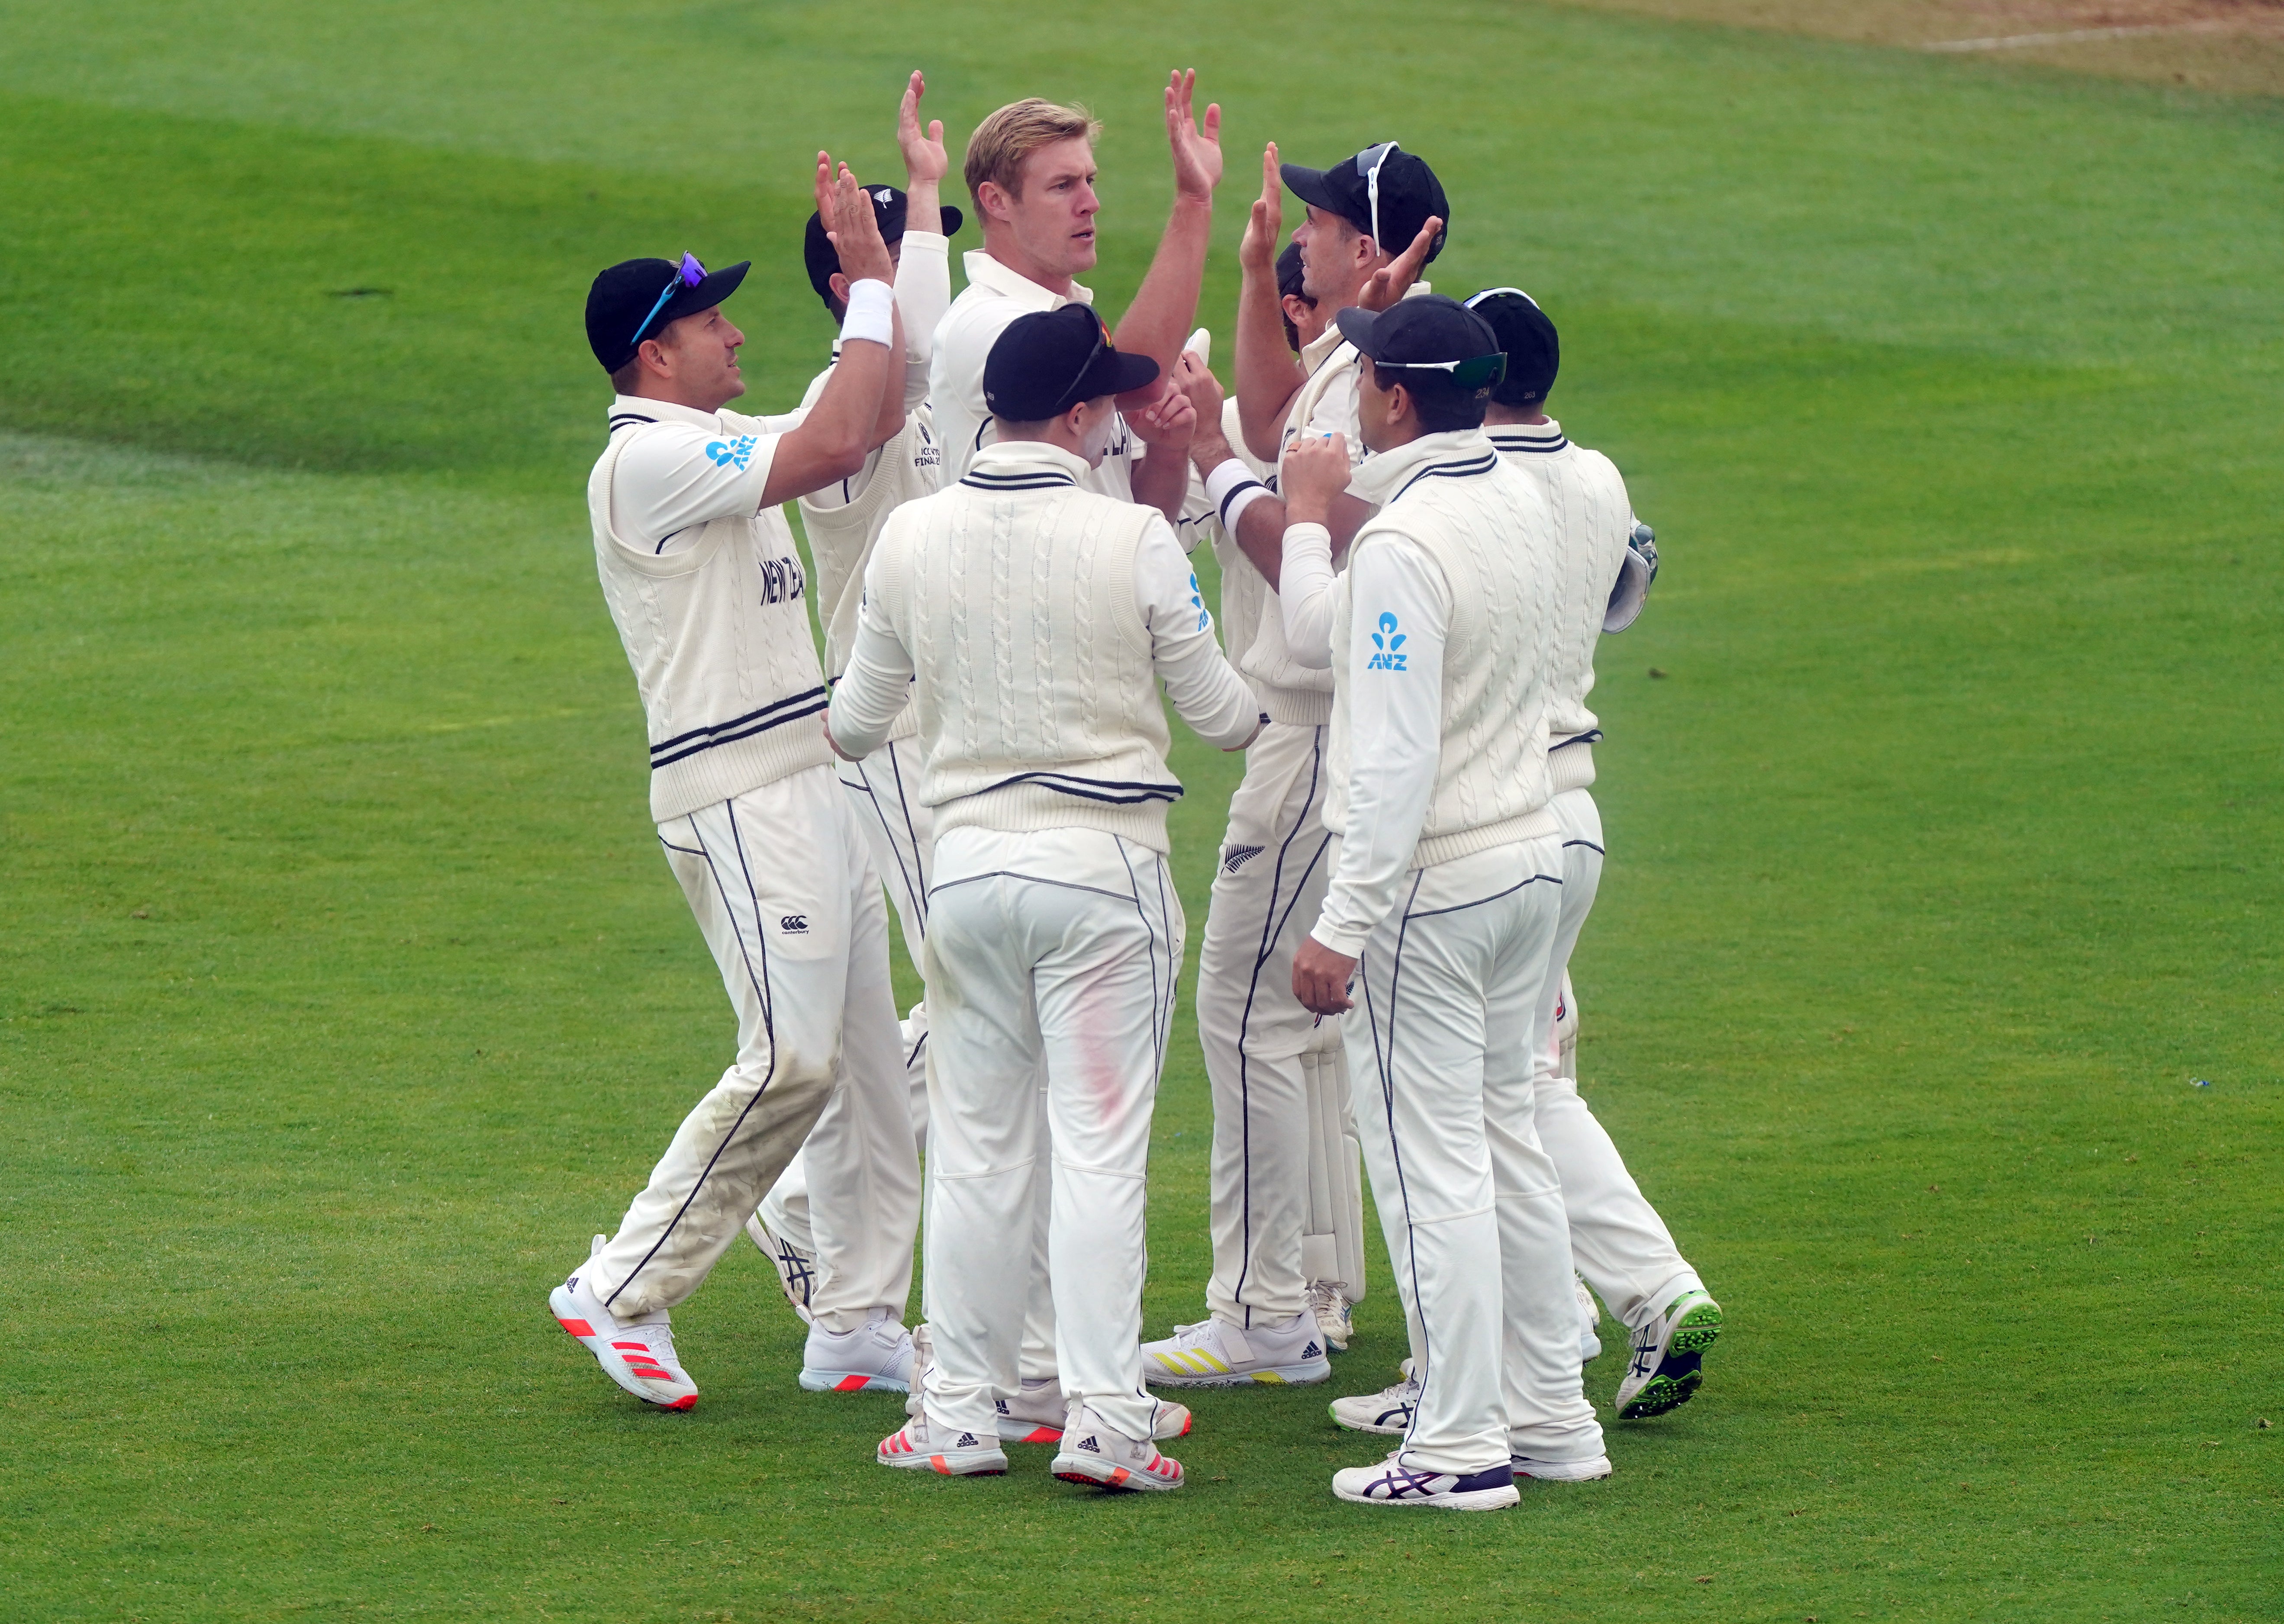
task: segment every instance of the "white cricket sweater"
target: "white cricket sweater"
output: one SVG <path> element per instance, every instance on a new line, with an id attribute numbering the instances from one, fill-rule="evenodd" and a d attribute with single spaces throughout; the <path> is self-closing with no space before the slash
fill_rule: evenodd
<path id="1" fill-rule="evenodd" d="M 702 411 L 647 398 L 618 396 L 610 409 L 610 441 L 589 479 L 589 501 L 599 582 L 638 685 L 650 744 L 652 816 L 661 823 L 832 760 L 817 720 L 829 699 L 810 634 L 802 568 L 782 509 L 760 506 L 782 420 Z"/>
<path id="2" fill-rule="evenodd" d="M 857 645 L 830 708 L 834 738 L 850 753 L 869 753 L 908 698 L 919 715 L 921 801 L 935 809 L 936 832 L 967 825 L 1018 832 L 1073 826 L 1099 828 L 1165 852 L 1165 808 L 1183 792 L 1164 761 L 1169 740 L 1157 681 L 1191 728 L 1224 749 L 1245 744 L 1259 720 L 1252 694 L 1223 658 L 1172 528 L 1157 511 L 1079 488 L 1084 459 L 1041 442 L 987 445 L 966 476 L 938 494 L 900 508 L 888 521 L 868 569 Z"/>
<path id="3" fill-rule="evenodd" d="M 1351 544 L 1349 577 L 1326 588 L 1338 608 L 1331 622 L 1332 670 L 1337 676 L 1329 743 L 1325 825 L 1343 839 L 1317 936 L 1328 946 L 1351 954 L 1388 910 L 1402 872 L 1553 832 L 1545 719 L 1549 605 L 1559 540 L 1533 481 L 1505 463 L 1479 430 L 1432 434 L 1375 457 L 1357 471 L 1353 490 L 1381 507 Z M 1329 548 L 1321 527 L 1299 527 L 1287 538 Z"/>
<path id="4" fill-rule="evenodd" d="M 1595 781 L 1592 745 L 1601 738 L 1596 715 L 1586 702 L 1595 682 L 1593 659 L 1609 599 L 1625 557 L 1634 519 L 1623 478 L 1607 456 L 1568 441 L 1557 421 L 1540 425 L 1490 425 L 1483 432 L 1505 459 L 1531 479 L 1543 496 L 1560 543 L 1552 589 L 1548 686 L 1551 774 L 1554 792 L 1589 786 Z"/>

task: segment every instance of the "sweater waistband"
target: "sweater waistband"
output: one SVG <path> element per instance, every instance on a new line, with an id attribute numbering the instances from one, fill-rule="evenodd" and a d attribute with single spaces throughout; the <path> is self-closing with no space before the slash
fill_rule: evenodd
<path id="1" fill-rule="evenodd" d="M 1309 726 L 1325 725 L 1332 721 L 1334 699 L 1330 691 L 1276 687 L 1254 678 L 1248 680 L 1262 710 L 1274 722 Z"/>
<path id="2" fill-rule="evenodd" d="M 1057 788 L 1050 777 L 1016 779 L 942 803 L 934 808 L 935 834 L 958 827 L 977 827 L 1005 832 L 1022 833 L 1071 827 L 1096 829 L 1132 840 L 1164 855 L 1170 849 L 1166 829 L 1167 805 L 1182 792 L 1179 785 L 1167 785 L 1166 794 L 1114 798 L 1098 793 L 1083 780 L 1072 780 L 1070 788 Z"/>
<path id="3" fill-rule="evenodd" d="M 1600 738 L 1598 731 L 1553 749 L 1549 754 L 1549 767 L 1553 793 L 1590 787 L 1596 779 L 1592 741 Z"/>
<path id="4" fill-rule="evenodd" d="M 1414 869 L 1428 867 L 1501 846 L 1560 835 L 1560 824 L 1549 808 L 1542 807 L 1531 812 L 1474 829 L 1426 838 L 1419 842 L 1412 865 Z"/>

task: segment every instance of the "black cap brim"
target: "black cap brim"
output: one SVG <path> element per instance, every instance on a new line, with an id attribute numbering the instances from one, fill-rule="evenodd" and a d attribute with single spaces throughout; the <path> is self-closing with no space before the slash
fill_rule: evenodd
<path id="1" fill-rule="evenodd" d="M 1161 375 L 1158 364 L 1147 356 L 1107 349 L 1097 355 L 1076 385 L 1068 401 L 1073 405 L 1103 396 L 1125 394 L 1151 384 Z"/>
<path id="2" fill-rule="evenodd" d="M 1285 186 L 1305 203 L 1344 219 L 1349 219 L 1349 205 L 1330 183 L 1326 171 L 1290 163 L 1280 163 L 1280 175 Z M 1367 226 L 1359 225 L 1359 230 L 1368 230 Z"/>
<path id="3" fill-rule="evenodd" d="M 1341 336 L 1363 355 L 1376 361 L 1380 358 L 1375 347 L 1374 329 L 1381 315 L 1355 305 L 1341 309 L 1334 318 Z"/>

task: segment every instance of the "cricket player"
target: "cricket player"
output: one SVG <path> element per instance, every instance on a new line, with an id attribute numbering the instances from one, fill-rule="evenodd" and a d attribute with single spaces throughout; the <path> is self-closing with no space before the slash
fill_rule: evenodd
<path id="1" fill-rule="evenodd" d="M 1076 278 L 1097 262 L 1094 144 L 1101 127 L 1083 111 L 1033 98 L 999 107 L 976 128 L 966 149 L 963 175 L 976 207 L 985 246 L 963 257 L 967 283 L 936 334 L 930 393 L 948 482 L 963 475 L 989 441 L 994 422 L 982 393 L 983 369 L 999 335 L 1018 316 L 1094 298 Z M 1119 403 L 1126 410 L 1147 406 L 1162 388 L 1193 321 L 1210 232 L 1213 192 L 1222 174 L 1218 105 L 1208 106 L 1201 127 L 1193 114 L 1194 71 L 1173 73 L 1163 102 L 1177 191 L 1172 211 L 1149 270 L 1114 336 L 1124 353 L 1148 357 L 1157 368 L 1143 392 Z M 1159 508 L 1172 521 L 1177 519 L 1189 480 L 1186 458 L 1162 458 L 1154 469 L 1122 415 L 1115 414 L 1097 428 L 1100 455 L 1085 476 L 1086 488 Z"/>
<path id="2" fill-rule="evenodd" d="M 866 1096 L 838 1092 L 746 1230 L 777 1268 L 785 1294 L 810 1326 L 801 1382 L 810 1391 L 906 1390 L 915 1350 L 903 1325 L 920 1200 L 919 1151 L 925 1141 L 925 1003 L 903 1023 L 909 1098 L 897 1111 L 868 1115 Z M 939 185 L 949 167 L 939 121 L 921 126 L 924 75 L 914 71 L 903 95 L 896 129 L 909 189 L 870 188 L 880 234 L 896 264 L 896 301 L 906 347 L 901 386 L 904 416 L 900 430 L 853 474 L 799 498 L 817 581 L 818 614 L 825 630 L 827 680 L 838 681 L 853 643 L 864 568 L 881 527 L 896 506 L 935 491 L 941 460 L 926 399 L 933 333 L 950 300 L 947 239 L 962 223 L 958 210 L 939 206 Z M 903 723 L 873 756 L 840 769 L 915 964 L 920 963 L 932 830 L 912 792 L 918 770 L 909 726 Z M 850 285 L 819 214 L 807 225 L 803 255 L 810 284 L 837 323 L 845 318 Z M 830 366 L 811 383 L 803 407 L 818 400 L 835 373 Z"/>
<path id="3" fill-rule="evenodd" d="M 1539 488 L 1560 537 L 1553 611 L 1549 690 L 1551 802 L 1562 842 L 1561 907 L 1548 975 L 1539 992 L 1542 1030 L 1562 1011 L 1575 1027 L 1576 1006 L 1566 978 L 1569 958 L 1594 899 L 1604 861 L 1605 839 L 1593 794 L 1593 745 L 1602 737 L 1587 700 L 1594 683 L 1593 653 L 1600 634 L 1631 622 L 1656 566 L 1654 545 L 1635 519 L 1622 477 L 1606 456 L 1572 443 L 1544 408 L 1559 371 L 1559 337 L 1552 320 L 1520 290 L 1497 288 L 1467 301 L 1498 339 L 1507 370 L 1491 393 L 1485 429 L 1492 445 Z M 1560 1045 L 1543 1042 L 1534 1057 L 1533 1097 L 1537 1134 L 1560 1175 L 1575 1262 L 1630 1333 L 1631 1363 L 1614 1400 L 1621 1419 L 1661 1415 L 1690 1399 L 1701 1381 L 1701 1360 L 1722 1331 L 1721 1311 L 1628 1171 L 1608 1135 L 1578 1094 L 1574 1058 L 1566 1067 Z"/>
<path id="4" fill-rule="evenodd" d="M 1332 1372 L 1326 1348 L 1346 1346 L 1351 1304 L 1365 1294 L 1361 1183 L 1340 1033 L 1290 995 L 1292 955 L 1326 894 L 1329 840 L 1322 822 L 1333 675 L 1302 666 L 1287 653 L 1277 596 L 1284 505 L 1218 430 L 1224 407 L 1212 376 L 1199 366 L 1181 371 L 1201 424 L 1192 450 L 1223 531 L 1250 566 L 1224 569 L 1224 623 L 1235 664 L 1252 683 L 1271 724 L 1248 753 L 1216 872 L 1201 960 L 1198 1022 L 1216 1110 L 1210 1205 L 1214 1263 L 1207 1291 L 1208 1316 L 1143 1349 L 1151 1381 L 1177 1386 L 1325 1381 Z M 1279 162 L 1273 144 L 1263 154 L 1263 186 L 1240 247 L 1243 280 L 1236 338 L 1239 413 L 1251 457 L 1270 460 L 1302 436 L 1335 433 L 1364 457 L 1357 415 L 1357 355 L 1328 318 L 1343 307 L 1391 302 L 1441 249 L 1449 204 L 1430 167 L 1390 142 L 1321 171 Z M 1293 239 L 1302 275 L 1297 298 L 1279 288 L 1274 265 L 1287 185 L 1308 206 Z M 1359 497 L 1341 496 L 1333 519 L 1342 548 L 1370 508 Z M 1323 324 L 1295 356 L 1284 345 L 1302 321 Z"/>
<path id="5" fill-rule="evenodd" d="M 925 1291 L 934 1350 L 911 1419 L 878 1447 L 880 1464 L 960 1475 L 1004 1472 L 996 1403 L 1019 1390 L 1028 1269 L 1038 1185 L 1047 1183 L 1057 1366 L 1069 1409 L 1052 1470 L 1065 1480 L 1142 1491 L 1179 1487 L 1182 1468 L 1155 1448 L 1161 1409 L 1145 1390 L 1137 1349 L 1146 1254 L 1145 1181 L 1149 1123 L 1182 962 L 1183 917 L 1167 867 L 1166 807 L 1182 792 L 1165 763 L 1169 738 L 1157 686 L 1198 734 L 1225 749 L 1243 748 L 1260 725 L 1254 697 L 1224 659 L 1173 529 L 1161 512 L 1083 488 L 1081 478 L 1104 460 L 1116 400 L 1150 386 L 1157 363 L 1119 351 L 1091 308 L 1069 303 L 1011 322 L 993 346 L 983 380 L 995 432 L 958 483 L 892 516 L 868 569 L 856 645 L 828 715 L 835 749 L 857 759 L 876 749 L 907 702 L 919 711 L 922 801 L 935 810 L 936 842 L 925 971 L 931 1010 L 930 1151 Z M 1191 409 L 1177 392 L 1135 419 L 1176 464 L 1185 451 Z M 1036 1097 L 1043 1064 L 1047 1095 L 1044 1132 Z"/>
<path id="6" fill-rule="evenodd" d="M 809 1133 L 835 1089 L 863 1094 L 866 1111 L 904 1111 L 904 1066 L 890 993 L 882 889 L 849 795 L 840 786 L 817 720 L 829 698 L 809 627 L 803 574 L 781 504 L 856 472 L 904 424 L 890 261 L 870 196 L 820 152 L 817 191 L 850 285 L 834 376 L 799 418 L 751 417 L 723 410 L 745 392 L 737 355 L 744 339 L 722 309 L 748 266 L 708 274 L 696 259 L 627 261 L 597 276 L 586 307 L 590 346 L 614 384 L 607 444 L 588 484 L 598 576 L 637 682 L 651 743 L 651 808 L 669 863 L 712 949 L 739 1023 L 737 1059 L 687 1117 L 618 1228 L 551 1293 L 551 1308 L 614 1381 L 648 1403 L 687 1410 L 698 1394 L 672 1344 L 669 1310 L 695 1291 Z"/>
<path id="7" fill-rule="evenodd" d="M 1517 1503 L 1516 1476 L 1579 1481 L 1609 1474 L 1600 1429 L 1582 1391 L 1569 1247 L 1560 1184 L 1534 1128 L 1533 1066 L 1551 1015 L 1542 998 L 1559 923 L 1562 860 L 1547 757 L 1549 641 L 1561 544 L 1543 495 L 1480 432 L 1489 391 L 1505 369 L 1496 338 L 1482 320 L 1451 300 L 1428 295 L 1380 311 L 1341 310 L 1338 326 L 1362 355 L 1358 418 L 1373 458 L 1353 471 L 1339 436 L 1303 441 L 1287 454 L 1281 478 L 1290 516 L 1280 595 L 1288 648 L 1300 660 L 1329 657 L 1336 681 L 1324 822 L 1338 839 L 1330 887 L 1292 968 L 1295 996 L 1318 1013 L 1343 1014 L 1359 1127 L 1396 1276 L 1415 1336 L 1421 1391 L 1401 1445 L 1383 1464 L 1335 1473 L 1334 1494 L 1357 1503 L 1480 1510 Z M 1353 541 L 1345 580 L 1334 580 L 1328 518 L 1345 488 L 1377 507 Z"/>

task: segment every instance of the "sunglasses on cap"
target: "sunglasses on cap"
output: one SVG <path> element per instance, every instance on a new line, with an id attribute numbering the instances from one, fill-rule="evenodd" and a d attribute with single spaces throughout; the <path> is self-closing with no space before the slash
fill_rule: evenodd
<path id="1" fill-rule="evenodd" d="M 1094 363 L 1108 346 L 1108 331 L 1099 317 L 1095 323 L 1094 342 L 1084 363 L 1057 400 L 1051 416 L 1058 416 L 1075 403 L 1075 398 Z"/>
<path id="2" fill-rule="evenodd" d="M 1380 173 L 1387 160 L 1398 150 L 1398 144 L 1392 141 L 1375 145 L 1358 153 L 1355 160 L 1358 174 L 1366 180 L 1371 223 L 1371 234 L 1376 246 L 1383 253 L 1388 252 L 1388 246 L 1381 238 L 1378 210 Z"/>
<path id="3" fill-rule="evenodd" d="M 1494 352 L 1489 355 L 1457 361 L 1428 363 L 1398 363 L 1374 361 L 1375 369 L 1384 371 L 1440 371 L 1449 374 L 1456 386 L 1471 391 L 1489 387 L 1499 382 L 1506 374 L 1506 356 L 1503 352 Z"/>
<path id="4" fill-rule="evenodd" d="M 1483 290 L 1471 296 L 1464 301 L 1466 307 L 1472 309 L 1485 301 L 1503 296 L 1512 296 L 1521 298 L 1536 308 L 1539 308 L 1535 300 L 1524 291 L 1515 287 L 1500 287 Z"/>
<path id="5" fill-rule="evenodd" d="M 638 346 L 653 321 L 677 291 L 682 288 L 695 288 L 702 283 L 708 273 L 694 255 L 685 252 L 669 281 L 629 341 L 630 346 Z"/>

